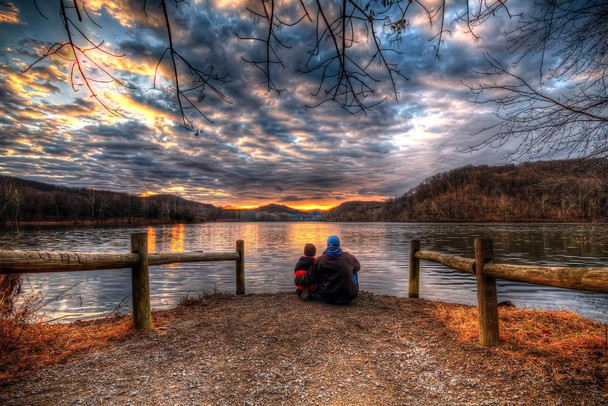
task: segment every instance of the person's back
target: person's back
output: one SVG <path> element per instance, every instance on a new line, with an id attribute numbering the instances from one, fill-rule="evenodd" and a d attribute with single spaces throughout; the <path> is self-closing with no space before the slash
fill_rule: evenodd
<path id="1" fill-rule="evenodd" d="M 325 302 L 337 304 L 347 304 L 351 302 L 357 294 L 359 289 L 358 284 L 357 273 L 360 269 L 360 262 L 351 254 L 340 249 L 340 239 L 336 236 L 330 236 L 328 239 L 328 245 L 323 254 L 316 259 L 314 264 L 309 271 L 295 279 L 296 284 L 306 286 L 313 284 L 317 284 L 316 297 Z"/>
<path id="2" fill-rule="evenodd" d="M 306 243 L 304 249 L 304 255 L 300 257 L 294 268 L 295 277 L 303 276 L 311 268 L 315 261 L 316 249 L 315 245 L 310 243 Z M 310 292 L 315 292 L 315 286 L 304 286 L 295 284 L 297 288 L 296 292 L 301 298 L 303 293 L 305 293 L 303 299 L 306 300 Z"/>
<path id="3" fill-rule="evenodd" d="M 353 277 L 353 273 L 360 269 L 360 265 L 357 259 L 353 255 L 348 252 L 343 251 L 338 257 L 334 257 L 324 254 L 318 257 L 312 268 L 319 268 L 315 271 L 321 276 L 317 280 L 317 293 L 331 301 L 342 302 L 350 302 L 358 294 L 358 287 Z"/>

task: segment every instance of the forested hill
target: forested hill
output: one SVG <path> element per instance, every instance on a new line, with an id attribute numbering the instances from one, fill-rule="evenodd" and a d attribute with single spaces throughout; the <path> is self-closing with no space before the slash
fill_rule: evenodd
<path id="1" fill-rule="evenodd" d="M 0 176 L 0 223 L 27 222 L 61 222 L 66 223 L 121 222 L 246 221 L 471 221 L 485 222 L 506 221 L 540 221 L 575 222 L 608 221 L 608 162 L 598 160 L 584 167 L 575 161 L 553 161 L 497 166 L 470 166 L 435 175 L 409 191 L 401 197 L 384 202 L 346 202 L 329 211 L 301 211 L 280 205 L 270 205 L 248 210 L 228 210 L 208 204 L 189 201 L 174 195 L 159 195 L 143 197 L 122 193 L 85 188 L 69 188 L 15 178 Z"/>
<path id="2" fill-rule="evenodd" d="M 575 222 L 608 221 L 608 162 L 598 160 L 582 165 L 576 160 L 526 163 L 518 165 L 488 166 L 468 166 L 435 175 L 409 191 L 404 196 L 391 200 L 371 211 L 369 220 L 385 221 L 537 221 Z M 332 220 L 349 221 L 349 212 L 333 211 Z M 369 203 L 359 209 L 370 211 Z"/>
<path id="3" fill-rule="evenodd" d="M 304 221 L 321 220 L 321 211 L 301 211 L 281 205 L 274 204 L 246 210 L 225 209 L 211 205 L 187 200 L 175 195 L 163 194 L 144 197 L 123 193 L 86 188 L 72 188 L 31 181 L 13 177 L 0 176 L 0 223 L 70 223 L 74 224 L 180 222 L 217 221 Z"/>
<path id="4" fill-rule="evenodd" d="M 70 188 L 11 177 L 0 176 L 0 222 L 73 222 L 77 223 L 90 222 L 104 222 L 110 220 L 129 222 L 138 220 L 144 221 L 193 221 L 215 219 L 221 215 L 223 210 L 212 205 L 189 201 L 174 195 L 162 194 L 146 197 L 89 188 Z"/>

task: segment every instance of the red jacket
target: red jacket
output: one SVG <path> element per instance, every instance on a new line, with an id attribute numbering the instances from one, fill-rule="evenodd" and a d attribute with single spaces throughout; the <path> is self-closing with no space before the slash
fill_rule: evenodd
<path id="1" fill-rule="evenodd" d="M 311 268 L 315 261 L 315 257 L 301 256 L 295 266 L 294 271 L 295 277 L 303 275 Z M 311 292 L 314 292 L 316 288 L 316 285 L 310 285 L 309 288 Z M 304 287 L 300 285 L 297 285 L 297 290 L 302 291 L 304 290 Z"/>

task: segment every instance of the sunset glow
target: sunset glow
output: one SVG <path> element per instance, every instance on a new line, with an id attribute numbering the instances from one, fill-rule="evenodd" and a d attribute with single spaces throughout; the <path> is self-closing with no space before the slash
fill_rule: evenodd
<path id="1" fill-rule="evenodd" d="M 298 210 L 308 211 L 309 210 L 328 210 L 336 206 L 326 205 L 304 204 L 306 205 L 295 205 L 287 206 Z"/>
<path id="2" fill-rule="evenodd" d="M 174 70 L 167 48 L 163 11 L 148 4 L 145 15 L 138 2 L 112 1 L 85 1 L 94 24 L 85 18 L 80 30 L 101 47 L 92 47 L 77 30 L 72 36 L 84 52 L 78 59 L 98 100 L 87 86 L 68 46 L 24 71 L 48 50 L 49 43 L 63 43 L 67 37 L 55 2 L 37 2 L 47 20 L 34 8 L 0 6 L 0 91 L 3 95 L 0 125 L 0 173 L 67 186 L 86 187 L 132 193 L 142 197 L 171 194 L 202 203 L 248 209 L 276 203 L 300 210 L 327 210 L 348 201 L 380 201 L 402 195 L 431 175 L 468 164 L 496 162 L 501 154 L 493 150 L 463 155 L 456 151 L 476 142 L 475 131 L 492 123 L 491 111 L 485 106 L 472 106 L 467 100 L 462 83 L 476 80 L 471 68 L 480 66 L 485 47 L 492 45 L 493 36 L 485 36 L 480 47 L 466 32 L 466 26 L 455 23 L 453 40 L 446 38 L 442 59 L 434 59 L 429 41 L 434 32 L 419 9 L 412 14 L 406 40 L 408 53 L 391 55 L 411 80 L 397 83 L 399 98 L 390 97 L 367 114 L 350 115 L 331 102 L 314 109 L 303 106 L 316 104 L 313 94 L 318 84 L 318 74 L 298 74 L 300 59 L 310 51 L 302 43 L 314 30 L 314 24 L 304 23 L 293 28 L 284 60 L 286 69 L 274 79 L 288 90 L 279 96 L 269 91 L 263 75 L 242 61 L 265 54 L 253 41 L 239 39 L 233 34 L 258 35 L 264 27 L 252 23 L 247 2 L 227 0 L 219 2 L 179 2 L 168 7 L 176 51 L 203 72 L 226 78 L 226 83 L 212 81 L 227 101 L 205 87 L 203 94 L 189 93 L 189 99 L 181 99 L 196 131 L 184 131 L 184 121 L 177 111 Z M 181 88 L 198 86 L 187 66 L 177 57 Z M 283 21 L 295 21 L 300 2 L 281 8 Z M 495 18 L 499 24 L 510 24 L 510 20 L 499 13 Z M 382 75 L 382 68 L 372 66 L 373 75 Z M 203 34 L 199 27 L 214 27 Z"/>
<path id="3" fill-rule="evenodd" d="M 281 204 L 294 209 L 306 211 L 321 210 L 328 210 L 338 205 L 339 204 L 332 205 L 310 204 L 299 205 L 283 204 Z M 262 207 L 270 203 L 265 204 L 245 205 L 236 205 L 234 206 L 230 205 L 229 207 L 236 209 L 248 210 L 255 209 Z"/>

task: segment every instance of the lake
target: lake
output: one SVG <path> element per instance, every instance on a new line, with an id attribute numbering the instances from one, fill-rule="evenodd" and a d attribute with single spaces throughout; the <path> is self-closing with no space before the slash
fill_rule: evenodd
<path id="1" fill-rule="evenodd" d="M 326 237 L 334 233 L 340 236 L 343 248 L 356 256 L 361 263 L 360 289 L 372 293 L 407 297 L 410 240 L 420 238 L 422 250 L 438 251 L 472 258 L 474 237 L 493 238 L 496 263 L 556 265 L 590 267 L 608 267 L 608 256 L 596 246 L 580 242 L 585 226 L 565 224 L 364 223 L 214 223 L 119 227 L 83 227 L 27 228 L 17 235 L 9 229 L 0 229 L 0 248 L 49 251 L 129 252 L 131 233 L 148 232 L 150 252 L 211 251 L 234 251 L 236 239 L 245 239 L 246 259 L 246 293 L 293 291 L 293 268 L 306 242 L 315 243 L 319 255 L 325 246 Z M 29 275 L 28 289 L 41 290 L 49 299 L 65 291 L 61 298 L 46 305 L 47 317 L 68 320 L 83 319 L 107 315 L 116 307 L 129 312 L 130 269 Z M 196 297 L 203 292 L 235 292 L 234 262 L 176 264 L 150 267 L 151 304 L 155 308 L 174 307 L 186 294 Z M 516 306 L 538 309 L 571 309 L 587 317 L 608 322 L 608 294 L 595 294 L 498 280 L 498 301 L 511 300 Z M 421 261 L 420 298 L 467 304 L 476 304 L 475 276 L 448 269 L 441 265 L 426 261 Z"/>

